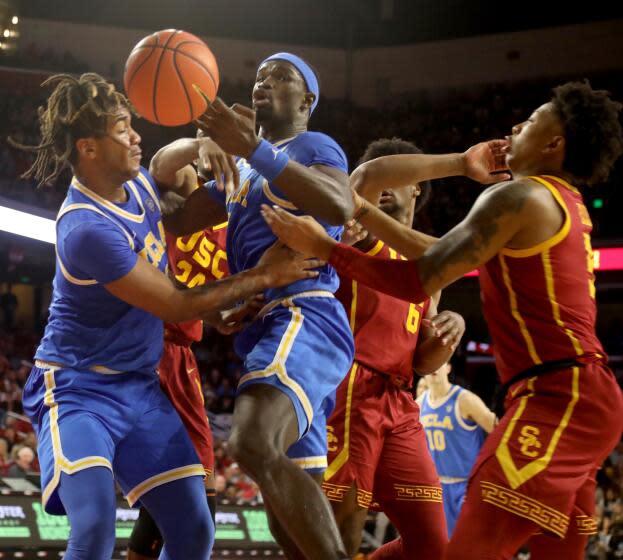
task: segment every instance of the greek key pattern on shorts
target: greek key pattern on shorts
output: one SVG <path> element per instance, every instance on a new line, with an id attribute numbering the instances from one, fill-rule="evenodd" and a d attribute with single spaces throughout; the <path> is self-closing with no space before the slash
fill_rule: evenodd
<path id="1" fill-rule="evenodd" d="M 402 485 L 394 484 L 394 487 L 397 492 L 396 499 L 399 501 L 418 501 L 435 502 L 442 503 L 442 491 L 441 487 L 421 485 Z"/>
<path id="2" fill-rule="evenodd" d="M 485 481 L 481 481 L 482 500 L 509 512 L 532 521 L 544 529 L 561 537 L 564 537 L 569 526 L 569 517 L 554 509 L 538 501 L 510 489 Z"/>
<path id="3" fill-rule="evenodd" d="M 598 526 L 596 520 L 592 517 L 584 515 L 577 515 L 576 518 L 576 528 L 578 534 L 588 535 L 597 534 L 598 530 Z"/>
<path id="4" fill-rule="evenodd" d="M 372 493 L 361 489 L 357 489 L 357 502 L 360 507 L 365 508 L 369 508 L 372 502 L 372 497 L 373 497 Z"/>
<path id="5" fill-rule="evenodd" d="M 350 486 L 339 485 L 333 484 L 326 482 L 322 482 L 322 488 L 328 500 L 342 502 L 346 493 L 348 492 Z"/>

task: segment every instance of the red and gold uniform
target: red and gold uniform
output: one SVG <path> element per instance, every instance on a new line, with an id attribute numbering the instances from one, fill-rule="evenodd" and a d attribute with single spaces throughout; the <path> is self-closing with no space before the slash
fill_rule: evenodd
<path id="1" fill-rule="evenodd" d="M 354 485 L 357 489 L 357 503 L 364 508 L 374 507 L 384 511 L 401 532 L 403 557 L 413 557 L 416 550 L 419 558 L 438 559 L 448 538 L 442 504 L 442 490 L 426 442 L 425 434 L 419 418 L 419 408 L 410 392 L 413 376 L 412 365 L 422 319 L 430 305 L 428 300 L 422 304 L 410 303 L 388 296 L 349 279 L 342 278 L 340 288 L 336 294 L 348 313 L 355 341 L 355 360 L 349 373 L 337 389 L 335 409 L 328 422 L 328 463 L 323 488 L 330 501 L 342 501 L 347 491 Z M 379 240 L 367 254 L 394 259 L 403 258 Z"/>
<path id="2" fill-rule="evenodd" d="M 190 436 L 207 474 L 212 473 L 214 462 L 212 437 L 205 409 L 201 382 L 196 360 L 191 348 L 192 343 L 201 340 L 203 329 L 202 321 L 196 320 L 177 324 L 165 323 L 165 337 L 163 354 L 158 368 L 161 386 L 178 412 Z M 226 223 L 191 235 L 179 238 L 167 234 L 167 249 L 170 268 L 177 281 L 191 288 L 225 277 L 228 271 L 225 249 L 226 237 Z"/>
<path id="3" fill-rule="evenodd" d="M 622 396 L 595 332 L 596 305 L 590 232 L 592 225 L 579 191 L 562 179 L 550 176 L 531 177 L 548 189 L 564 213 L 564 224 L 556 235 L 532 248 L 503 250 L 481 269 L 481 283 L 483 308 L 494 343 L 497 366 L 502 382 L 507 382 L 522 371 L 562 360 L 574 360 L 578 363 L 510 384 L 505 403 L 505 416 L 485 442 L 472 473 L 467 497 L 448 552 L 448 558 L 466 558 L 463 551 L 467 545 L 476 558 L 509 558 L 529 535 L 540 533 L 565 539 L 563 543 L 541 537 L 534 540 L 533 558 L 583 559 L 584 545 L 588 535 L 597 531 L 594 516 L 595 471 L 620 439 L 623 427 Z M 497 530 L 486 534 L 487 519 L 496 524 Z"/>

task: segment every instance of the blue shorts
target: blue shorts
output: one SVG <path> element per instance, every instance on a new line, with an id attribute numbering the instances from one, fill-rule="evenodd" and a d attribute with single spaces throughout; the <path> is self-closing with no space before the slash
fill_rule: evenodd
<path id="1" fill-rule="evenodd" d="M 135 373 L 105 374 L 52 366 L 40 367 L 34 366 L 23 390 L 23 408 L 30 418 L 38 438 L 38 451 L 41 470 L 42 499 L 46 512 L 54 514 L 66 513 L 57 492 L 61 472 L 71 474 L 90 467 L 104 467 L 111 470 L 132 507 L 146 493 L 157 486 L 189 476 L 204 476 L 204 471 L 180 418 L 160 388 L 157 374 Z"/>
<path id="2" fill-rule="evenodd" d="M 334 407 L 336 388 L 349 371 L 354 355 L 354 345 L 351 330 L 342 304 L 331 295 L 324 292 L 306 292 L 275 302 L 272 308 L 263 318 L 256 321 L 238 336 L 235 349 L 244 362 L 244 370 L 238 386 L 238 393 L 251 385 L 260 383 L 272 385 L 289 396 L 294 406 L 298 421 L 299 440 L 288 449 L 288 456 L 305 469 L 314 472 L 322 472 L 326 467 L 327 442 L 326 433 L 327 419 Z"/>
<path id="3" fill-rule="evenodd" d="M 467 479 L 466 481 L 451 483 L 442 483 L 443 506 L 448 530 L 448 536 L 450 539 L 459 515 L 462 507 L 465 500 L 465 496 L 467 491 Z"/>

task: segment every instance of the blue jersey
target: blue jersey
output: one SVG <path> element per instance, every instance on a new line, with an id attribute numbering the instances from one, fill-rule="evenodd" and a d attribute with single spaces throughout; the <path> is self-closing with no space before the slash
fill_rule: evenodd
<path id="1" fill-rule="evenodd" d="M 113 203 L 101 197 L 81 184 L 74 177 L 56 221 L 57 242 L 56 246 L 57 258 L 49 320 L 35 357 L 39 360 L 55 363 L 71 368 L 110 372 L 155 371 L 162 351 L 163 331 L 162 321 L 150 313 L 127 304 L 107 291 L 103 285 L 124 277 L 135 265 L 138 258 L 144 258 L 164 273 L 167 265 L 164 232 L 161 219 L 159 199 L 153 180 L 142 167 L 137 178 L 123 184 L 129 200 L 123 203 Z"/>
<path id="2" fill-rule="evenodd" d="M 266 250 L 275 242 L 276 238 L 262 217 L 260 210 L 262 204 L 277 205 L 299 215 L 303 214 L 285 196 L 278 188 L 268 182 L 243 159 L 239 159 L 240 187 L 226 202 L 223 192 L 217 190 L 214 182 L 209 182 L 206 186 L 214 197 L 227 206 L 228 214 L 227 254 L 229 267 L 232 274 L 254 267 Z M 274 148 L 284 151 L 293 160 L 305 166 L 321 165 L 333 167 L 347 173 L 348 169 L 347 159 L 341 147 L 329 136 L 316 132 L 304 132 L 294 137 L 274 144 Z M 339 278 L 333 268 L 327 265 L 320 269 L 319 277 L 298 281 L 288 286 L 267 291 L 266 296 L 268 301 L 311 290 L 322 290 L 334 293 L 339 285 Z M 343 227 L 323 224 L 329 235 L 335 239 L 340 239 Z"/>
<path id="3" fill-rule="evenodd" d="M 486 432 L 478 425 L 461 416 L 458 401 L 459 396 L 464 389 L 457 385 L 452 385 L 446 397 L 434 406 L 429 403 L 429 391 L 425 391 L 420 409 L 420 415 L 421 421 L 426 431 L 428 446 L 442 483 L 444 478 L 461 479 L 467 479 L 486 436 Z"/>

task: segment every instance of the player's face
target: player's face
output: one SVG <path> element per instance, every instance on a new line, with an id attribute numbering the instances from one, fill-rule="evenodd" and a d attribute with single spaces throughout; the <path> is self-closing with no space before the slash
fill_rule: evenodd
<path id="1" fill-rule="evenodd" d="M 258 70 L 252 94 L 252 106 L 256 111 L 258 124 L 269 125 L 273 123 L 292 123 L 304 116 L 309 117 L 309 109 L 306 105 L 306 99 L 307 89 L 302 76 L 294 66 L 286 61 L 274 60 L 265 63 Z"/>
<path id="2" fill-rule="evenodd" d="M 512 130 L 512 135 L 507 137 L 509 145 L 506 157 L 507 164 L 513 172 L 517 173 L 534 168 L 538 168 L 543 162 L 556 139 L 564 136 L 564 130 L 551 102 L 543 105 L 533 112 L 527 120 L 514 126 Z"/>
<path id="3" fill-rule="evenodd" d="M 385 213 L 401 223 L 406 225 L 410 225 L 410 220 L 412 220 L 415 207 L 415 203 L 417 196 L 421 193 L 419 185 L 398 189 L 387 189 L 382 191 L 378 207 Z"/>
<path id="4" fill-rule="evenodd" d="M 140 137 L 131 125 L 131 116 L 127 108 L 121 107 L 109 118 L 107 134 L 98 140 L 98 155 L 105 172 L 114 176 L 115 180 L 124 182 L 138 176 L 141 160 Z"/>

